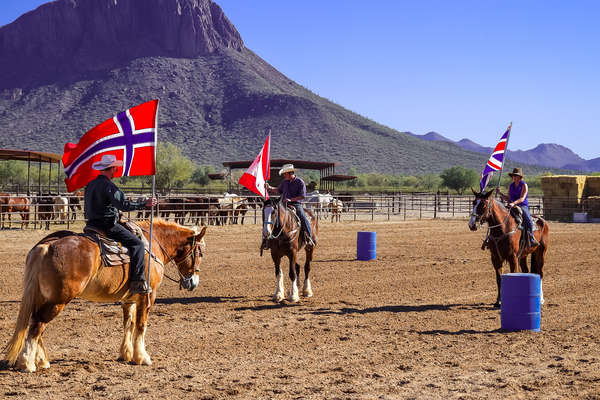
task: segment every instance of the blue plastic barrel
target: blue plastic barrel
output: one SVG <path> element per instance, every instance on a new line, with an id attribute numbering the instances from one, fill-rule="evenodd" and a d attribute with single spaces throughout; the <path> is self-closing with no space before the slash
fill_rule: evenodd
<path id="1" fill-rule="evenodd" d="M 501 329 L 506 331 L 527 330 L 538 332 L 540 331 L 541 312 L 541 282 L 539 274 L 525 273 L 509 273 L 502 275 L 501 286 Z"/>
<path id="2" fill-rule="evenodd" d="M 372 260 L 376 258 L 376 232 L 358 232 L 357 237 L 357 259 L 364 261 Z"/>

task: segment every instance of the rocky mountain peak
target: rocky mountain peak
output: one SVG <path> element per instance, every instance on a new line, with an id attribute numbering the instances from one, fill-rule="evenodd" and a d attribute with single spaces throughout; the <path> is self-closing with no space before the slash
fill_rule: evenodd
<path id="1" fill-rule="evenodd" d="M 25 14 L 12 23 L 0 28 L 0 89 L 34 86 L 63 79 L 84 78 L 88 75 L 100 73 L 123 65 L 135 58 L 160 56 L 178 58 L 192 58 L 216 52 L 223 47 L 242 50 L 244 46 L 241 36 L 219 6 L 211 0 L 55 0 Z"/>

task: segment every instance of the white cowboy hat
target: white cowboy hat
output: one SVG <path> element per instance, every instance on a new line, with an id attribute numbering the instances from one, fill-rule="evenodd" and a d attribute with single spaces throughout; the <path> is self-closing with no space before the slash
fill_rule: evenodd
<path id="1" fill-rule="evenodd" d="M 279 175 L 283 175 L 285 173 L 290 172 L 294 172 L 295 170 L 294 165 L 292 164 L 284 164 L 280 171 L 279 170 Z"/>
<path id="2" fill-rule="evenodd" d="M 104 154 L 101 159 L 101 160 L 96 162 L 92 164 L 92 168 L 96 170 L 104 170 L 111 167 L 119 166 L 123 166 L 123 161 L 119 160 L 117 160 L 115 156 L 111 154 Z"/>

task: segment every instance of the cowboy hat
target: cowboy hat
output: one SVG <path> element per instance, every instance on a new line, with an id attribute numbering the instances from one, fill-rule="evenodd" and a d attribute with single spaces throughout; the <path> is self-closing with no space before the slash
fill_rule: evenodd
<path id="1" fill-rule="evenodd" d="M 512 173 L 507 174 L 512 177 L 515 176 L 520 176 L 521 178 L 523 177 L 522 168 L 514 168 L 512 172 Z"/>
<path id="2" fill-rule="evenodd" d="M 101 159 L 101 160 L 96 162 L 92 164 L 92 168 L 96 170 L 103 170 L 107 169 L 111 167 L 116 167 L 123 166 L 123 161 L 119 160 L 117 160 L 115 156 L 111 154 L 104 154 Z"/>
<path id="3" fill-rule="evenodd" d="M 279 170 L 279 175 L 283 175 L 285 173 L 290 172 L 294 172 L 295 170 L 293 164 L 284 164 L 280 171 Z"/>

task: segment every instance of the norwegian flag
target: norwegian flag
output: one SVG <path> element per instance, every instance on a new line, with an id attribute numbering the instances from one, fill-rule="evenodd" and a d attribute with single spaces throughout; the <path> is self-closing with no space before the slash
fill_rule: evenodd
<path id="1" fill-rule="evenodd" d="M 159 99 L 155 99 L 139 105 L 122 112 L 96 126 L 84 134 L 77 144 L 71 143 L 65 143 L 62 160 L 66 177 L 65 182 L 69 193 L 85 186 L 101 172 L 91 168 L 93 163 L 100 160 L 104 154 L 111 154 L 125 163 L 120 167 L 114 177 L 127 176 L 133 176 L 154 175 L 156 171 L 156 142 Z"/>
<path id="2" fill-rule="evenodd" d="M 512 126 L 511 122 L 508 127 L 502 136 L 499 141 L 487 162 L 487 163 L 482 173 L 480 183 L 480 194 L 485 189 L 494 172 L 502 169 L 504 156 L 507 146 L 510 133 Z"/>
<path id="3" fill-rule="evenodd" d="M 270 176 L 270 134 L 269 134 L 261 150 L 249 168 L 241 177 L 238 183 L 242 185 L 251 191 L 261 196 L 267 201 L 269 198 L 268 191 L 265 190 L 265 182 L 269 180 Z"/>

